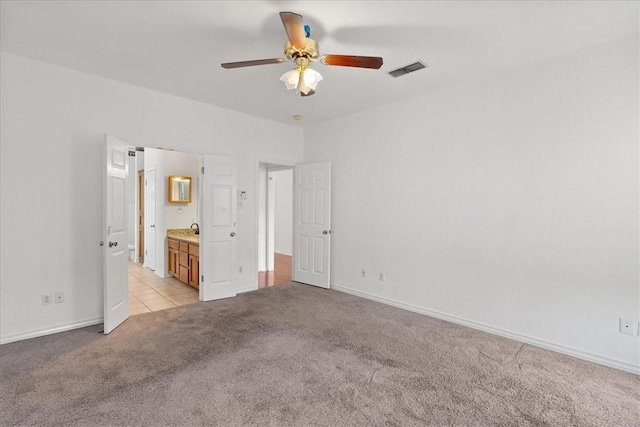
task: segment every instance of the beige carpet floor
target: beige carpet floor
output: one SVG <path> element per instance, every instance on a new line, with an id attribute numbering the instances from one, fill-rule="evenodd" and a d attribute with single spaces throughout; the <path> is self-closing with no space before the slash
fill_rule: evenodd
<path id="1" fill-rule="evenodd" d="M 297 284 L 291 284 L 240 295 L 233 299 L 191 305 L 132 317 L 107 337 L 100 334 L 97 326 L 0 346 L 0 425 L 259 425 L 264 426 L 341 425 L 439 425 L 490 426 L 497 425 L 640 426 L 640 377 L 432 318 L 340 293 Z"/>

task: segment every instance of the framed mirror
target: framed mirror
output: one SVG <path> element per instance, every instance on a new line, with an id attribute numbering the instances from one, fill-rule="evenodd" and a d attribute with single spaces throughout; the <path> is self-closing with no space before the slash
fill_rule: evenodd
<path id="1" fill-rule="evenodd" d="M 192 187 L 191 182 L 192 178 L 184 176 L 169 176 L 168 197 L 170 203 L 191 203 L 192 199 Z"/>

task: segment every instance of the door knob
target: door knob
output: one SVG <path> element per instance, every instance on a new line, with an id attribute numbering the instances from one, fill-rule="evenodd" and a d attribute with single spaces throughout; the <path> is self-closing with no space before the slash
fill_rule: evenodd
<path id="1" fill-rule="evenodd" d="M 323 234 L 325 235 L 330 234 L 330 230 L 323 230 L 322 233 Z"/>
<path id="2" fill-rule="evenodd" d="M 231 237 L 235 237 L 236 235 L 236 233 L 235 232 L 231 232 L 230 235 Z"/>
<path id="3" fill-rule="evenodd" d="M 150 228 L 155 228 L 155 226 L 156 225 L 152 224 L 151 223 Z"/>
<path id="4" fill-rule="evenodd" d="M 118 245 L 118 243 L 116 242 L 111 242 L 110 240 L 109 245 L 109 247 L 114 247 Z"/>

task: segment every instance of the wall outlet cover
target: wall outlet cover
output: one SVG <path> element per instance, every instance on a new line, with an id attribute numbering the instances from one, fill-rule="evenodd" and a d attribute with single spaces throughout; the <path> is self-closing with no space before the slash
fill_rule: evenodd
<path id="1" fill-rule="evenodd" d="M 55 295 L 55 303 L 63 303 L 64 301 L 64 293 L 62 292 L 56 292 Z"/>
<path id="2" fill-rule="evenodd" d="M 42 300 L 42 305 L 48 305 L 52 304 L 52 302 L 53 298 L 51 294 L 44 294 L 41 296 Z"/>
<path id="3" fill-rule="evenodd" d="M 620 318 L 619 328 L 619 332 L 623 334 L 634 335 L 633 325 L 632 321 L 628 319 Z"/>

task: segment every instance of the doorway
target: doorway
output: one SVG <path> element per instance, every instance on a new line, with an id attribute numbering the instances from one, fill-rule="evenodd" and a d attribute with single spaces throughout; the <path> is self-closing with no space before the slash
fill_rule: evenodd
<path id="1" fill-rule="evenodd" d="M 258 217 L 258 289 L 285 284 L 291 282 L 292 262 L 292 246 L 293 242 L 292 233 L 293 225 L 292 221 L 293 203 L 293 171 L 290 167 L 270 164 L 260 163 L 259 167 L 258 186 L 258 198 L 259 202 Z"/>
<path id="2" fill-rule="evenodd" d="M 130 162 L 129 166 L 131 181 L 129 194 L 131 198 L 128 215 L 130 243 L 133 247 L 128 265 L 128 286 L 129 314 L 133 315 L 162 310 L 199 301 L 198 289 L 183 282 L 169 273 L 166 236 L 168 230 L 190 230 L 191 224 L 199 222 L 199 203 L 200 199 L 198 191 L 199 174 L 202 163 L 202 155 L 190 153 L 144 147 L 130 148 L 129 156 Z M 167 177 L 171 175 L 192 176 L 194 185 L 194 199 L 189 203 L 168 203 Z"/>

